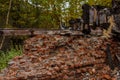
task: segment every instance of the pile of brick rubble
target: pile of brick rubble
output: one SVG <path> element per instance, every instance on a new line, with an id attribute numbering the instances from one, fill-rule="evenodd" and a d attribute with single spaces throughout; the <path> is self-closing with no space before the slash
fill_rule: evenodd
<path id="1" fill-rule="evenodd" d="M 106 46 L 109 42 L 111 45 L 111 50 L 112 56 L 113 58 L 116 52 L 116 47 L 117 45 L 111 40 L 106 40 L 103 38 L 99 37 L 95 37 L 87 38 L 79 36 L 64 36 L 56 35 L 43 34 L 39 35 L 30 39 L 26 40 L 24 46 L 23 55 L 13 58 L 9 63 L 8 67 L 1 71 L 0 80 L 117 80 L 120 75 L 119 76 L 119 72 L 118 68 L 114 67 L 116 68 L 113 70 L 111 70 L 109 66 L 107 65 L 106 56 L 107 58 L 105 51 L 106 53 Z"/>

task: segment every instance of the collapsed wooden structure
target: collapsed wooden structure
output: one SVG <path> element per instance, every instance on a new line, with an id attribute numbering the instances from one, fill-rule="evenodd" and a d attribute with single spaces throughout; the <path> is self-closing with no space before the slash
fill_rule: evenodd
<path id="1" fill-rule="evenodd" d="M 109 79 L 107 80 L 114 79 L 120 79 L 120 78 L 118 78 L 120 75 L 116 76 L 112 70 L 116 70 L 116 74 L 119 73 L 115 68 L 116 64 L 119 68 L 120 66 L 120 53 L 119 55 L 120 49 L 120 42 L 115 40 L 107 39 L 107 40 L 101 37 L 92 37 L 95 36 L 102 36 L 103 34 L 108 37 L 110 36 L 107 34 L 111 34 L 113 30 L 115 35 L 118 39 L 119 35 L 119 29 L 113 29 L 114 25 L 113 18 L 115 19 L 115 16 L 118 16 L 117 12 L 113 15 L 109 17 L 110 24 L 108 28 L 104 30 L 99 30 L 94 33 L 94 31 L 91 32 L 91 35 L 86 35 L 81 32 L 82 31 L 66 30 L 51 30 L 31 29 L 0 29 L 2 37 L 2 44 L 4 41 L 5 37 L 10 36 L 28 35 L 31 37 L 39 34 L 39 36 L 34 37 L 25 41 L 27 42 L 24 45 L 24 55 L 17 57 L 14 58 L 9 64 L 9 69 L 3 71 L 4 75 L 0 79 L 5 79 L 7 80 L 12 79 L 10 80 L 17 79 L 15 80 L 24 79 L 33 79 L 50 80 L 48 79 L 59 80 L 63 79 L 67 80 L 71 79 L 72 80 L 76 79 L 81 80 L 79 79 L 84 79 L 87 77 L 90 79 Z M 113 62 L 115 58 L 116 61 L 117 59 L 117 63 Z M 108 65 L 105 64 L 107 63 Z M 105 76 L 102 75 L 104 74 Z"/>

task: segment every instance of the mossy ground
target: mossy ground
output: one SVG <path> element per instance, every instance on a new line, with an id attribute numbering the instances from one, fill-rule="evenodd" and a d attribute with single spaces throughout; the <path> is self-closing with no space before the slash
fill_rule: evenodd
<path id="1" fill-rule="evenodd" d="M 11 51 L 5 51 L 7 52 L 0 51 L 0 71 L 6 67 L 7 67 L 8 63 L 13 57 L 18 56 L 22 54 L 22 49 L 18 50 L 14 49 L 9 50 Z"/>

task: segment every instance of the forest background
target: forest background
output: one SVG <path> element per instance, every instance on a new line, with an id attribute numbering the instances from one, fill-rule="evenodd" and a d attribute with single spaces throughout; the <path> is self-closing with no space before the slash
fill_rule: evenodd
<path id="1" fill-rule="evenodd" d="M 88 3 L 90 5 L 96 5 L 107 6 L 111 7 L 111 1 L 113 0 L 0 0 L 0 28 L 34 28 L 51 29 L 58 29 L 61 21 L 67 23 L 70 19 L 71 17 L 76 18 L 81 18 L 82 12 L 82 8 L 81 8 L 84 3 Z"/>

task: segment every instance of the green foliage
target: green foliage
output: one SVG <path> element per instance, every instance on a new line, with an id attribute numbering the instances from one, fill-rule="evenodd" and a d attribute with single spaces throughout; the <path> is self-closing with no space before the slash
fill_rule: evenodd
<path id="1" fill-rule="evenodd" d="M 18 56 L 22 54 L 22 50 L 18 50 L 12 49 L 10 51 L 4 52 L 0 51 L 0 70 L 5 69 L 3 68 L 7 67 L 8 63 L 13 57 Z"/>
<path id="2" fill-rule="evenodd" d="M 45 28 L 49 29 L 54 28 L 58 28 L 59 25 L 61 20 L 65 22 L 69 22 L 68 21 L 71 17 L 76 18 L 81 17 L 82 11 L 81 6 L 85 3 L 87 3 L 91 5 L 96 5 L 111 6 L 111 1 L 113 0 L 12 0 L 12 4 L 10 12 L 9 23 L 12 27 L 22 27 L 27 28 L 31 27 L 38 28 Z M 6 16 L 8 11 L 9 5 L 9 0 L 1 0 L 0 3 L 0 27 L 4 27 L 5 26 Z"/>

